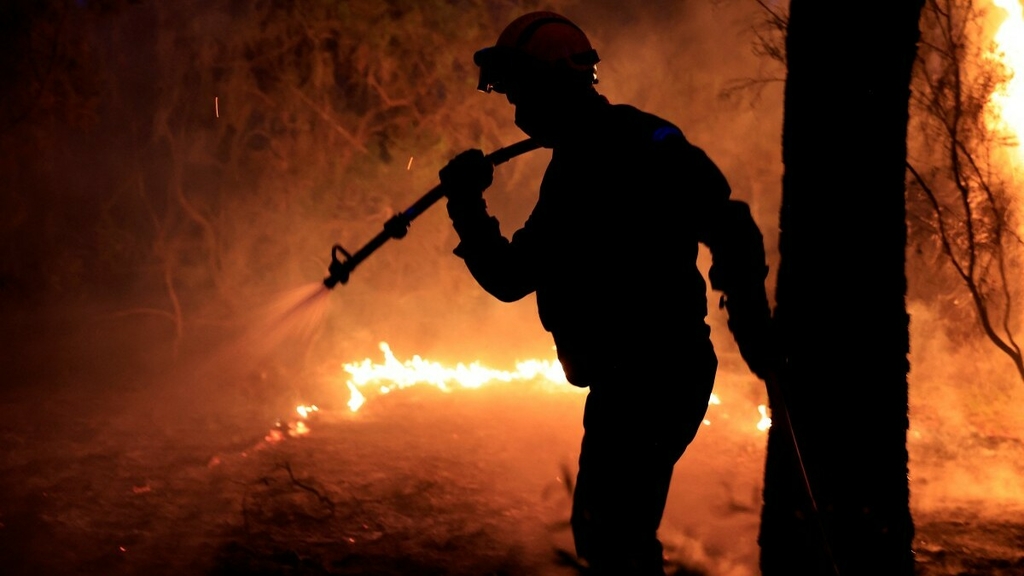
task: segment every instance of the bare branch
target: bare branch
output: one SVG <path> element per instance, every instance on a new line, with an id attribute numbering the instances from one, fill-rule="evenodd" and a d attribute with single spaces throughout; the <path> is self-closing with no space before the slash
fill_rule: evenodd
<path id="1" fill-rule="evenodd" d="M 989 58 L 984 41 L 983 11 L 971 1 L 928 0 L 922 16 L 922 35 L 915 71 L 917 88 L 912 103 L 916 125 L 921 128 L 922 158 L 917 162 L 934 162 L 934 169 L 925 175 L 908 161 L 907 169 L 926 200 L 935 222 L 933 237 L 949 261 L 971 301 L 982 331 L 997 349 L 1011 358 L 1024 381 L 1024 363 L 1012 326 L 1015 307 L 1014 279 L 1020 275 L 1011 271 L 1011 250 L 1020 248 L 1021 243 L 1013 244 L 1016 234 L 1006 226 L 1012 191 L 1005 180 L 1001 167 L 994 165 L 990 152 L 993 147 L 1005 147 L 1013 143 L 1007 136 L 992 128 L 988 120 L 990 95 L 1007 79 L 1008 70 L 1000 63 Z"/>

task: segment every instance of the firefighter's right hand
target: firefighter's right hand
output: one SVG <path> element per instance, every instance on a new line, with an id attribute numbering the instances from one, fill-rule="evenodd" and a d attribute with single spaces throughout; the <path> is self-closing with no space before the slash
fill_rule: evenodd
<path id="1" fill-rule="evenodd" d="M 746 290 L 736 290 L 731 294 L 723 295 L 720 306 L 725 308 L 728 314 L 727 324 L 738 346 L 741 355 L 751 371 L 764 381 L 774 377 L 780 372 L 785 362 L 775 322 L 768 304 L 765 290 L 754 283 L 754 287 Z"/>
<path id="2" fill-rule="evenodd" d="M 494 166 L 479 149 L 470 149 L 457 155 L 439 172 L 439 176 L 443 191 L 450 203 L 472 202 L 481 199 L 484 190 L 490 186 L 493 180 Z"/>

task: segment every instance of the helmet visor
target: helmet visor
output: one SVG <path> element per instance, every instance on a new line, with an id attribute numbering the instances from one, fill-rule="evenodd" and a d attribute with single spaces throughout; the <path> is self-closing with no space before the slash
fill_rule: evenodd
<path id="1" fill-rule="evenodd" d="M 513 69 L 513 54 L 507 48 L 495 46 L 481 49 L 474 54 L 474 62 L 479 68 L 479 77 L 477 89 L 483 92 L 489 93 L 493 91 L 502 94 L 506 94 L 506 86 Z"/>
<path id="2" fill-rule="evenodd" d="M 485 93 L 495 92 L 506 95 L 510 84 L 536 82 L 556 84 L 567 80 L 571 82 L 583 81 L 589 84 L 596 84 L 595 64 L 600 60 L 593 49 L 568 57 L 565 64 L 545 62 L 516 49 L 502 46 L 492 46 L 477 51 L 474 55 L 474 62 L 480 69 L 477 89 Z"/>

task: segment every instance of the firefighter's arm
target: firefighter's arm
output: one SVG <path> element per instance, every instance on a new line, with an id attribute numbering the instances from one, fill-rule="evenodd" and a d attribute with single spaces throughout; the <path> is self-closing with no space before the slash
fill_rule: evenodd
<path id="1" fill-rule="evenodd" d="M 766 261 L 762 235 L 754 220 L 746 203 L 729 199 L 713 218 L 716 230 L 708 236 L 708 245 L 712 255 L 712 265 L 709 271 L 709 278 L 712 288 L 722 292 L 720 307 L 724 307 L 728 316 L 728 326 L 736 341 L 741 354 L 751 371 L 764 380 L 778 373 L 782 362 L 774 329 L 765 286 L 768 269 Z"/>
<path id="2" fill-rule="evenodd" d="M 768 272 L 763 236 L 752 215 L 748 204 L 730 197 L 730 187 L 721 172 L 703 152 L 696 148 L 690 151 L 690 168 L 696 172 L 698 185 L 693 192 L 697 195 L 694 224 L 700 241 L 710 249 L 713 263 L 708 274 L 712 289 L 722 293 L 719 305 L 727 310 L 728 326 L 749 369 L 762 379 L 772 376 L 781 365 L 765 284 Z"/>
<path id="3" fill-rule="evenodd" d="M 499 221 L 489 214 L 483 195 L 484 190 L 491 184 L 493 176 L 493 164 L 478 150 L 469 150 L 458 155 L 441 170 L 439 176 L 447 199 L 447 211 L 460 241 L 453 253 L 463 259 L 472 275 L 485 290 L 502 301 L 509 302 L 519 300 L 534 290 L 532 278 L 521 249 L 513 244 L 501 234 Z M 517 244 L 525 243 L 518 232 L 515 238 Z"/>

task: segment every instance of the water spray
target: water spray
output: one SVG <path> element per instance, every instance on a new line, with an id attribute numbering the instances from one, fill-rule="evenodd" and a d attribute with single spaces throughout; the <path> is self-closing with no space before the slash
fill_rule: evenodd
<path id="1" fill-rule="evenodd" d="M 332 289 L 339 283 L 344 284 L 348 282 L 351 273 L 354 268 L 390 239 L 400 239 L 405 236 L 412 221 L 445 195 L 442 185 L 438 184 L 408 208 L 389 219 L 383 226 L 383 230 L 355 253 L 349 253 L 339 244 L 333 245 L 331 253 L 331 262 L 328 268 L 328 274 L 322 282 L 327 289 Z M 484 157 L 495 166 L 504 163 L 515 157 L 539 148 L 541 144 L 531 139 L 526 139 L 499 149 Z"/>

